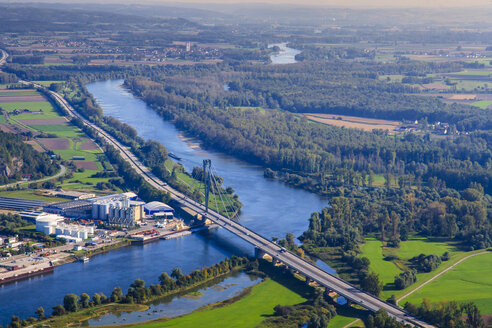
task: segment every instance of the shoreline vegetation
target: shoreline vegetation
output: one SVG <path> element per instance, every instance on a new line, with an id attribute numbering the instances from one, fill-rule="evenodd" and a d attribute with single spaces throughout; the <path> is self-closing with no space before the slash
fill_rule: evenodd
<path id="1" fill-rule="evenodd" d="M 32 317 L 23 320 L 13 315 L 10 327 L 32 326 L 36 327 L 46 325 L 55 328 L 81 324 L 89 319 L 120 311 L 143 311 L 148 309 L 149 304 L 165 300 L 180 295 L 187 295 L 191 293 L 192 298 L 202 286 L 213 286 L 235 272 L 243 271 L 263 278 L 262 282 L 246 288 L 239 294 L 231 298 L 214 303 L 206 305 L 188 314 L 171 318 L 161 318 L 136 324 L 127 324 L 115 325 L 109 327 L 153 326 L 164 322 L 178 320 L 194 322 L 193 315 L 210 315 L 216 319 L 221 318 L 227 313 L 223 312 L 219 315 L 209 312 L 230 306 L 236 306 L 241 308 L 247 304 L 252 307 L 250 314 L 242 313 L 242 320 L 253 320 L 255 326 L 267 319 L 266 324 L 271 320 L 286 320 L 287 315 L 297 313 L 293 318 L 288 319 L 292 323 L 307 322 L 313 313 L 318 313 L 318 309 L 312 306 L 313 302 L 318 303 L 330 311 L 329 318 L 324 315 L 327 321 L 336 315 L 335 306 L 327 301 L 321 294 L 284 268 L 275 266 L 271 263 L 263 260 L 250 260 L 233 256 L 211 267 L 193 271 L 188 275 L 183 275 L 178 268 L 174 269 L 170 277 L 164 272 L 159 278 L 160 284 L 145 287 L 145 282 L 138 279 L 129 287 L 127 295 L 123 295 L 121 288 L 115 287 L 111 295 L 107 297 L 102 293 L 96 294 L 91 298 L 86 293 L 79 296 L 67 293 L 62 304 L 55 306 L 51 318 L 45 315 L 44 309 L 40 308 L 35 312 L 39 319 Z M 268 298 L 273 294 L 278 296 L 275 298 Z M 212 276 L 207 277 L 208 273 Z"/>

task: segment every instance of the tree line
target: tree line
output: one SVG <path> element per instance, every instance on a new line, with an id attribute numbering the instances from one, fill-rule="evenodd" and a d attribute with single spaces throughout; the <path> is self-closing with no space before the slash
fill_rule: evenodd
<path id="1" fill-rule="evenodd" d="M 248 259 L 243 257 L 238 257 L 234 255 L 214 265 L 193 271 L 189 274 L 183 274 L 179 268 L 174 268 L 170 275 L 165 272 L 158 277 L 159 283 L 146 286 L 146 282 L 141 279 L 137 279 L 130 285 L 125 295 L 120 287 L 115 287 L 112 291 L 109 297 L 102 293 L 95 293 L 92 297 L 86 293 L 82 293 L 80 296 L 70 293 L 64 296 L 62 304 L 59 304 L 53 307 L 51 317 L 61 316 L 73 312 L 98 306 L 102 304 L 116 303 L 127 304 L 131 304 L 135 303 L 142 304 L 166 295 L 173 294 L 187 289 L 193 286 L 227 274 L 233 271 L 245 268 L 251 268 L 255 264 Z M 35 313 L 36 317 L 31 317 L 22 320 L 17 316 L 13 316 L 10 324 L 6 328 L 18 328 L 28 326 L 40 321 L 50 318 L 46 313 L 43 307 L 39 307 Z"/>

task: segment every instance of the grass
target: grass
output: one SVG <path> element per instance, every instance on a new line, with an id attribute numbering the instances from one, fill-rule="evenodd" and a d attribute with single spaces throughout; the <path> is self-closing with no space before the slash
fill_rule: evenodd
<path id="1" fill-rule="evenodd" d="M 454 269 L 433 281 L 404 300 L 404 302 L 408 301 L 419 305 L 424 297 L 433 302 L 437 302 L 445 300 L 455 300 L 459 302 L 475 302 L 483 313 L 488 314 L 492 314 L 492 253 L 473 257 L 457 265 Z"/>
<path id="2" fill-rule="evenodd" d="M 401 242 L 400 248 L 396 249 L 387 247 L 382 247 L 382 242 L 374 238 L 367 238 L 365 243 L 361 248 L 362 252 L 361 256 L 368 257 L 371 263 L 370 269 L 379 274 L 384 287 L 381 297 L 385 299 L 389 297 L 393 294 L 397 296 L 403 295 L 448 267 L 465 256 L 472 253 L 457 250 L 456 243 L 443 239 L 429 239 L 425 237 L 417 236 L 411 236 L 407 241 Z M 441 255 L 445 252 L 449 252 L 451 257 L 449 261 L 442 263 L 439 268 L 432 272 L 428 273 L 421 273 L 417 274 L 417 283 L 403 290 L 396 290 L 393 284 L 395 276 L 402 272 L 407 268 L 409 264 L 408 260 L 423 253 L 427 255 L 432 254 Z M 400 259 L 386 262 L 385 258 L 390 255 L 396 256 Z"/>
<path id="3" fill-rule="evenodd" d="M 492 72 L 490 71 L 460 71 L 462 72 L 452 73 L 452 75 L 470 76 L 488 76 L 492 74 Z"/>
<path id="4" fill-rule="evenodd" d="M 474 106 L 478 107 L 482 109 L 487 109 L 491 104 L 492 106 L 492 101 L 488 100 L 482 100 L 484 101 L 479 101 L 472 103 L 472 106 Z"/>
<path id="5" fill-rule="evenodd" d="M 148 309 L 148 306 L 139 304 L 109 304 L 101 306 L 97 309 L 88 309 L 81 311 L 73 313 L 69 313 L 65 315 L 58 317 L 54 317 L 42 323 L 54 328 L 62 328 L 72 326 L 76 322 L 82 322 L 97 315 L 101 315 L 113 312 L 134 311 L 143 311 Z"/>
<path id="6" fill-rule="evenodd" d="M 266 113 L 266 109 L 262 107 L 258 107 L 240 106 L 232 106 L 231 108 L 241 109 L 239 110 L 244 111 L 248 111 L 246 110 L 257 111 L 259 112 L 263 115 L 267 114 Z"/>
<path id="7" fill-rule="evenodd" d="M 425 237 L 419 236 L 413 236 L 408 240 L 401 243 L 399 250 L 395 252 L 395 255 L 399 256 L 400 258 L 407 259 L 417 256 L 423 253 L 426 254 L 434 254 L 441 255 L 446 252 L 452 253 L 457 251 L 456 247 L 451 243 L 447 240 L 433 239 L 433 240 Z"/>
<path id="8" fill-rule="evenodd" d="M 83 136 L 81 130 L 74 126 L 70 125 L 63 124 L 60 124 L 56 125 L 35 125 L 32 127 L 41 132 L 50 133 L 54 133 L 58 135 L 60 137 L 78 137 Z"/>
<path id="9" fill-rule="evenodd" d="M 34 111 L 41 110 L 48 112 L 53 112 L 54 110 L 52 106 L 49 102 L 40 101 L 38 102 L 3 102 L 5 103 L 0 102 L 0 107 L 9 112 L 13 112 L 16 109 L 26 109 Z M 34 115 L 30 115 L 29 117 L 31 118 L 35 118 L 38 116 Z"/>
<path id="10" fill-rule="evenodd" d="M 455 88 L 458 90 L 462 90 L 469 91 L 471 92 L 476 90 L 474 89 L 485 89 L 486 87 L 485 88 L 486 84 L 489 88 L 491 85 L 485 81 L 471 80 L 465 80 L 453 79 L 452 81 L 457 83 Z"/>
<path id="11" fill-rule="evenodd" d="M 265 317 L 274 314 L 273 308 L 278 304 L 285 305 L 290 305 L 302 303 L 306 301 L 306 299 L 275 281 L 268 279 L 250 288 L 249 293 L 237 301 L 231 304 L 223 303 L 216 304 L 204 307 L 187 315 L 166 321 L 158 320 L 142 324 L 127 326 L 128 327 L 142 327 L 147 328 L 160 327 L 178 327 L 182 328 L 193 327 L 209 328 L 222 327 L 226 323 L 228 328 L 239 327 L 243 328 L 250 327 L 255 327 L 263 321 Z"/>
<path id="12" fill-rule="evenodd" d="M 47 197 L 35 194 L 40 191 L 34 190 L 24 189 L 23 190 L 5 191 L 0 191 L 0 197 L 11 197 L 29 199 L 42 201 L 50 203 L 67 201 L 70 200 L 65 198 L 51 197 Z"/>
<path id="13" fill-rule="evenodd" d="M 14 96 L 31 95 L 38 95 L 39 93 L 35 91 L 24 91 L 12 93 L 10 92 L 2 92 L 0 89 L 0 95 L 3 96 Z"/>
<path id="14" fill-rule="evenodd" d="M 65 81 L 31 81 L 34 83 L 49 87 L 52 83 L 65 83 Z"/>
<path id="15" fill-rule="evenodd" d="M 394 281 L 394 277 L 401 272 L 396 265 L 392 262 L 384 260 L 383 250 L 381 241 L 377 240 L 373 238 L 366 239 L 366 243 L 361 246 L 362 256 L 367 257 L 370 261 L 370 270 L 371 270 L 379 274 L 381 281 L 386 284 Z"/>

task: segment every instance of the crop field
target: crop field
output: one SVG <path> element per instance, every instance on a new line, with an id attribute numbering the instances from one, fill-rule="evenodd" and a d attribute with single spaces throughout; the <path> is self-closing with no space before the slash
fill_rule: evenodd
<path id="1" fill-rule="evenodd" d="M 452 94 L 445 96 L 446 99 L 451 100 L 474 100 L 478 97 L 477 96 L 476 94 Z"/>
<path id="2" fill-rule="evenodd" d="M 288 305 L 303 303 L 306 299 L 275 281 L 269 279 L 252 287 L 249 293 L 237 301 L 231 304 L 223 306 L 208 306 L 181 317 L 167 321 L 162 321 L 158 320 L 144 324 L 129 326 L 133 327 L 151 328 L 156 327 L 178 327 L 182 328 L 193 327 L 209 328 L 222 327 L 226 323 L 229 328 L 237 327 L 240 328 L 255 327 L 259 325 L 265 318 L 274 313 L 273 309 L 277 304 Z"/>
<path id="3" fill-rule="evenodd" d="M 349 116 L 329 114 L 305 113 L 304 116 L 308 119 L 319 123 L 337 126 L 341 127 L 352 128 L 360 129 L 366 131 L 371 131 L 376 129 L 387 130 L 394 133 L 395 128 L 401 124 L 399 122 L 395 121 L 376 119 Z"/>
<path id="4" fill-rule="evenodd" d="M 71 160 L 75 156 L 82 156 L 86 159 L 82 161 L 74 161 L 77 171 L 73 173 L 73 177 L 63 182 L 62 188 L 81 190 L 93 190 L 95 184 L 99 182 L 107 182 L 110 178 L 89 178 L 94 174 L 103 170 L 103 166 L 99 161 L 98 155 L 103 154 L 97 145 L 93 142 L 78 128 L 72 125 L 53 108 L 52 104 L 45 99 L 42 95 L 33 89 L 21 89 L 17 90 L 0 90 L 0 103 L 0 107 L 9 113 L 9 123 L 2 114 L 0 124 L 0 129 L 15 133 L 30 131 L 37 133 L 45 133 L 54 135 L 57 137 L 45 138 L 38 138 L 27 142 L 37 150 L 42 151 L 46 149 L 54 151 L 58 155 L 65 160 Z M 13 113 L 15 109 L 23 110 L 25 109 L 32 112 L 43 111 L 40 113 L 24 113 L 16 115 Z M 10 95 L 15 95 L 17 101 L 5 102 L 1 102 L 5 99 L 14 97 Z M 30 101 L 32 97 L 40 97 L 41 101 Z M 54 82 L 60 81 L 45 81 L 44 85 L 49 85 Z M 8 96 L 1 96 L 3 94 L 8 94 Z"/>
<path id="5" fill-rule="evenodd" d="M 472 257 L 459 264 L 453 269 L 420 289 L 403 301 L 403 303 L 407 301 L 417 304 L 421 303 L 423 298 L 427 298 L 432 302 L 436 302 L 446 300 L 455 300 L 461 302 L 465 302 L 474 301 L 479 307 L 483 314 L 492 314 L 492 253 Z"/>
<path id="6" fill-rule="evenodd" d="M 486 108 L 492 109 L 492 100 L 481 100 L 483 101 L 479 101 L 472 103 L 472 105 L 483 109 L 488 109 Z"/>
<path id="7" fill-rule="evenodd" d="M 0 95 L 0 102 L 5 103 L 30 102 L 43 102 L 45 99 L 42 95 L 38 94 L 17 94 L 13 93 L 13 94 L 4 95 Z"/>
<path id="8" fill-rule="evenodd" d="M 69 141 L 67 139 L 63 138 L 39 138 L 38 141 L 45 147 L 50 150 L 64 150 L 68 149 L 69 145 Z"/>
<path id="9" fill-rule="evenodd" d="M 32 118 L 34 119 L 23 119 L 19 120 L 24 124 L 29 125 L 64 125 L 68 124 L 67 120 L 64 118 L 51 118 L 53 119 L 46 118 L 36 119 Z"/>

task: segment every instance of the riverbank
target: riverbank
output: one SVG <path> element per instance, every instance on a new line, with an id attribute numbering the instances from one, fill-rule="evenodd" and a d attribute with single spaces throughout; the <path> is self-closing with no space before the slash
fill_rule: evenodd
<path id="1" fill-rule="evenodd" d="M 188 295 L 197 295 L 197 291 L 205 287 L 214 286 L 223 281 L 228 277 L 232 276 L 237 273 L 241 272 L 246 268 L 243 266 L 238 266 L 231 270 L 196 283 L 172 290 L 166 293 L 156 296 L 151 297 L 144 302 L 140 304 L 112 303 L 97 305 L 86 309 L 82 309 L 76 312 L 66 314 L 59 316 L 53 316 L 45 320 L 39 321 L 39 323 L 47 324 L 51 327 L 66 327 L 68 323 L 69 325 L 79 324 L 86 325 L 90 319 L 101 317 L 114 313 L 141 311 L 147 311 L 152 304 L 166 303 L 176 297 L 182 297 Z"/>
<path id="2" fill-rule="evenodd" d="M 267 317 L 274 315 L 274 307 L 279 304 L 284 306 L 304 303 L 306 299 L 271 279 L 267 279 L 262 282 L 246 289 L 238 295 L 230 299 L 205 306 L 189 314 L 172 319 L 164 318 L 136 325 L 123 325 L 111 326 L 116 328 L 131 327 L 140 327 L 144 328 L 165 327 L 196 328 L 194 327 L 209 328 L 214 328 L 223 326 L 226 322 L 228 327 L 238 327 L 243 328 L 252 327 L 256 327 L 262 323 Z"/>

